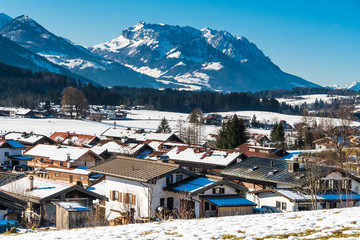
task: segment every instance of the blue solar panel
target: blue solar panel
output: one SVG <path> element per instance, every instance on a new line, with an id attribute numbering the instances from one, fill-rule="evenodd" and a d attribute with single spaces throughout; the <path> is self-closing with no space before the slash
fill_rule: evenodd
<path id="1" fill-rule="evenodd" d="M 173 189 L 179 191 L 184 191 L 191 192 L 195 190 L 199 189 L 207 185 L 216 182 L 203 177 L 199 177 L 197 178 L 192 180 L 188 182 L 178 186 Z"/>
<path id="2" fill-rule="evenodd" d="M 25 148 L 25 146 L 18 142 L 14 140 L 7 140 L 7 143 L 10 144 L 11 147 L 14 148 Z"/>
<path id="3" fill-rule="evenodd" d="M 24 156 L 13 156 L 10 158 L 21 160 L 32 160 L 33 158 L 34 157 Z"/>
<path id="4" fill-rule="evenodd" d="M 355 194 L 330 194 L 318 195 L 322 198 L 326 200 L 340 200 L 340 199 L 345 201 L 348 200 L 360 200 L 360 195 L 353 193 Z"/>
<path id="5" fill-rule="evenodd" d="M 233 197 L 229 198 L 229 197 L 224 198 L 218 197 L 220 198 L 205 198 L 205 199 L 214 204 L 220 207 L 225 206 L 255 206 L 257 205 L 253 202 L 241 197 Z"/>

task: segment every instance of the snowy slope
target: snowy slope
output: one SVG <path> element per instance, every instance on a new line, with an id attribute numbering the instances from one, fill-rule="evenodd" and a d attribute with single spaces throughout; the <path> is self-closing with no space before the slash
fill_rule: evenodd
<path id="1" fill-rule="evenodd" d="M 158 82 L 165 84 L 169 87 L 192 90 L 207 89 L 218 91 L 254 91 L 266 89 L 289 88 L 301 86 L 318 86 L 297 77 L 283 72 L 252 43 L 248 41 L 245 37 L 235 36 L 225 31 L 218 31 L 207 28 L 200 30 L 190 27 L 184 27 L 161 24 L 149 24 L 141 21 L 134 26 L 124 30 L 120 36 L 110 41 L 89 48 L 92 52 L 124 64 L 141 73 L 157 78 Z"/>
<path id="2" fill-rule="evenodd" d="M 351 96 L 331 95 L 323 94 L 314 94 L 312 95 L 305 95 L 295 96 L 291 98 L 277 98 L 275 99 L 281 103 L 285 102 L 284 103 L 294 106 L 298 105 L 302 105 L 304 103 L 310 104 L 314 104 L 317 98 L 318 101 L 322 100 L 326 103 L 329 103 L 335 99 L 340 99 L 338 100 L 344 99 L 351 98 Z"/>
<path id="3" fill-rule="evenodd" d="M 32 70 L 36 72 L 43 71 L 50 72 L 67 75 L 76 79 L 81 79 L 82 81 L 89 82 L 89 80 L 76 74 L 69 71 L 68 70 L 49 61 L 45 58 L 30 51 L 20 46 L 14 42 L 4 37 L 0 36 L 0 62 L 10 65 Z"/>
<path id="4" fill-rule="evenodd" d="M 157 84 L 153 78 L 141 74 L 119 63 L 104 58 L 90 52 L 81 46 L 75 44 L 70 41 L 58 36 L 54 35 L 28 16 L 22 15 L 13 20 L 0 30 L 0 34 L 6 37 L 34 53 L 41 55 L 54 64 L 65 68 L 72 72 L 106 86 L 120 85 L 144 87 L 151 87 Z"/>
<path id="5" fill-rule="evenodd" d="M 287 238 L 292 239 L 338 239 L 341 232 L 342 234 L 341 239 L 359 239 L 360 233 L 360 207 L 349 208 L 285 213 L 277 213 L 257 215 L 251 215 L 227 217 L 187 220 L 178 220 L 162 222 L 158 222 L 110 227 L 84 228 L 80 229 L 55 231 L 46 231 L 13 235 L 1 235 L 0 239 L 8 239 L 12 240 L 21 239 L 33 240 L 72 239 L 102 240 L 115 239 L 157 239 L 161 240 L 170 239 L 244 239 L 254 239 L 258 238 L 281 239 Z"/>

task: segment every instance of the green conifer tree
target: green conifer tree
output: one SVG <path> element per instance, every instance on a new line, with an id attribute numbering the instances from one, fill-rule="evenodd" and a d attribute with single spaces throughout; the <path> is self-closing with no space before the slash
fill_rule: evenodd
<path id="1" fill-rule="evenodd" d="M 168 123 L 168 122 L 165 117 L 161 120 L 161 121 L 157 129 L 157 132 L 162 133 L 171 133 L 172 130 L 171 129 Z"/>
<path id="2" fill-rule="evenodd" d="M 217 140 L 216 145 L 217 148 L 228 149 L 232 149 L 246 142 L 248 138 L 244 121 L 242 119 L 238 119 L 237 115 L 234 115 L 232 119 L 228 123 L 224 124 L 223 125 L 219 132 L 219 135 Z"/>

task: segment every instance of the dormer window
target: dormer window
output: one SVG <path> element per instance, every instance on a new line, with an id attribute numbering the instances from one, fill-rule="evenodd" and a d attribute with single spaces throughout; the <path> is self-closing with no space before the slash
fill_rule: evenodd
<path id="1" fill-rule="evenodd" d="M 251 171 L 253 171 L 258 169 L 258 167 L 256 166 L 254 166 L 248 169 Z"/>
<path id="2" fill-rule="evenodd" d="M 173 182 L 173 176 L 172 175 L 168 175 L 166 178 L 166 185 L 171 185 Z"/>
<path id="3" fill-rule="evenodd" d="M 212 190 L 213 194 L 224 194 L 225 192 L 225 188 L 217 187 L 218 188 L 213 188 L 213 192 Z"/>

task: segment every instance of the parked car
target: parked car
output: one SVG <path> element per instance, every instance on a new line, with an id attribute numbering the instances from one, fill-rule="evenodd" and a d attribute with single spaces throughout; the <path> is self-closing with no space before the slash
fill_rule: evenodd
<path id="1" fill-rule="evenodd" d="M 11 172 L 12 168 L 10 166 L 6 165 L 0 165 L 0 172 Z"/>
<path id="2" fill-rule="evenodd" d="M 30 167 L 23 165 L 16 165 L 13 167 L 13 171 L 19 172 L 30 171 L 31 169 Z"/>
<path id="3" fill-rule="evenodd" d="M 279 209 L 275 207 L 271 206 L 263 206 L 260 208 L 266 210 L 267 213 L 281 213 L 283 212 Z"/>
<path id="4" fill-rule="evenodd" d="M 263 214 L 268 213 L 268 210 L 261 208 L 253 208 L 253 213 L 256 214 Z"/>

